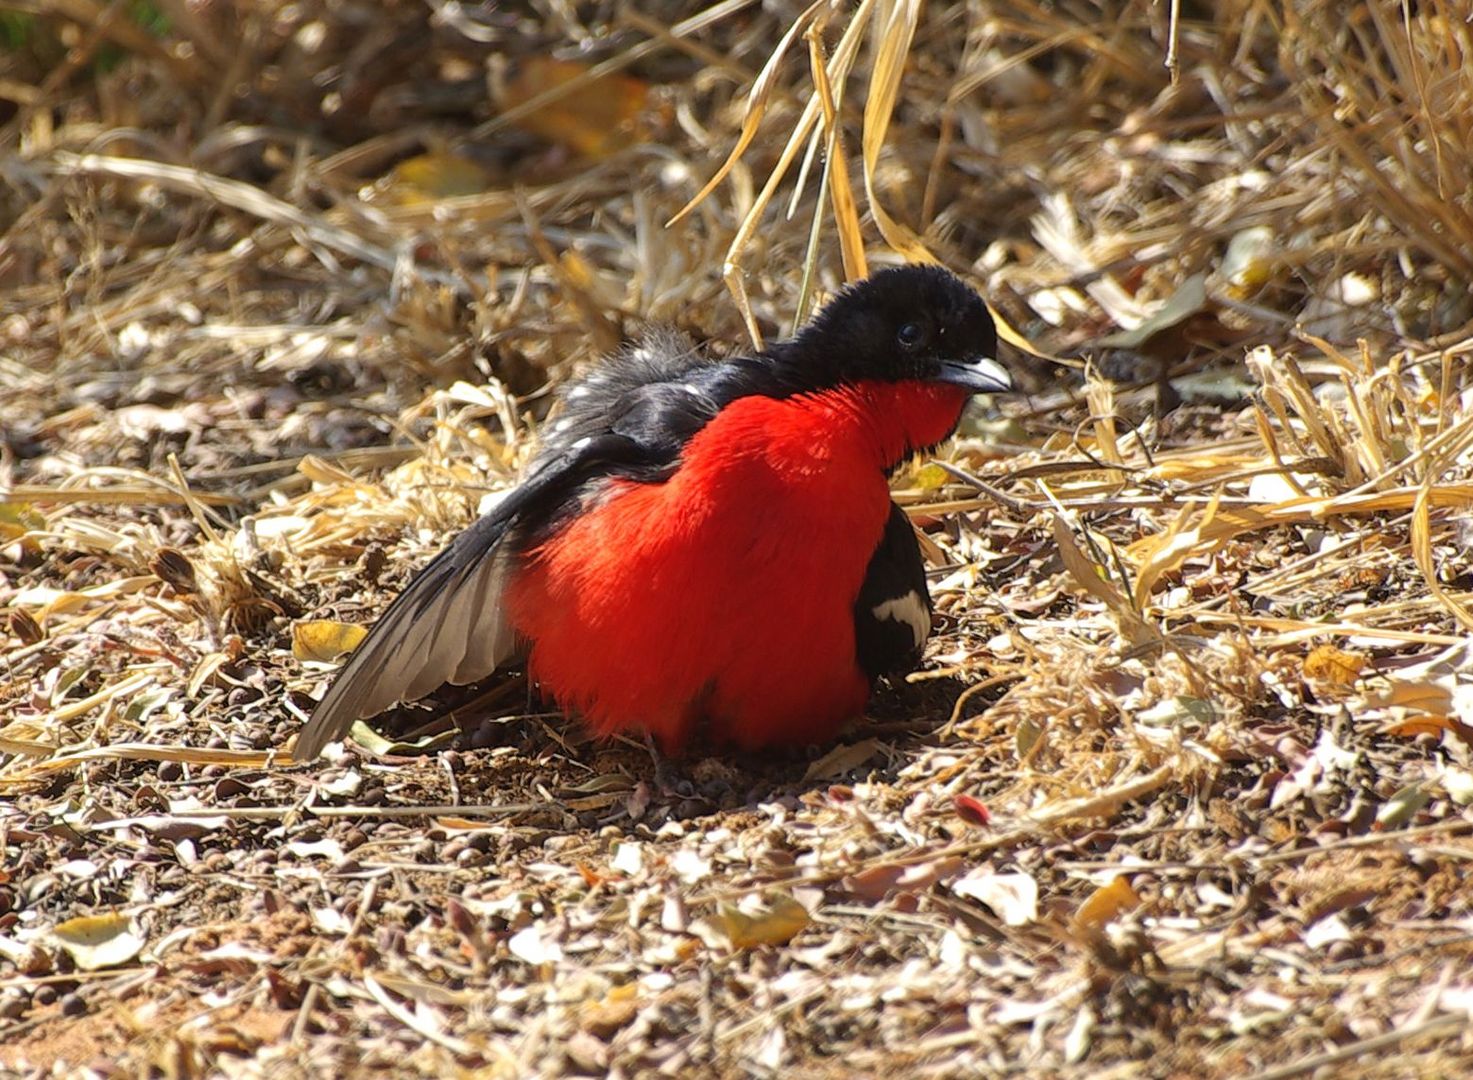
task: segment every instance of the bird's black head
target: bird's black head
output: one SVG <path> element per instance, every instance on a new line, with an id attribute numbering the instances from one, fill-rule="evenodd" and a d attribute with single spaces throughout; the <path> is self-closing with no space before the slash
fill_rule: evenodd
<path id="1" fill-rule="evenodd" d="M 861 380 L 949 382 L 977 394 L 1011 390 L 1008 372 L 996 361 L 997 339 L 994 323 L 981 297 L 958 277 L 937 266 L 911 265 L 885 270 L 843 289 L 782 349 L 806 379 L 828 385 Z"/>

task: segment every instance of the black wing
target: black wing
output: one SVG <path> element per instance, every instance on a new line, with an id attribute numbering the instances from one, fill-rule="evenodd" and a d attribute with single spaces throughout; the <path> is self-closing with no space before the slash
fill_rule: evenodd
<path id="1" fill-rule="evenodd" d="M 298 736 L 292 758 L 300 763 L 314 759 L 328 743 L 342 739 L 356 720 L 373 716 L 399 702 L 424 696 L 446 682 L 467 683 L 486 676 L 513 654 L 516 640 L 498 605 L 509 555 L 503 543 L 523 510 L 538 499 L 562 477 L 550 468 L 519 488 L 459 535 L 420 571 L 383 614 L 346 663 Z"/>
<path id="2" fill-rule="evenodd" d="M 912 667 L 931 631 L 932 607 L 921 552 L 908 516 L 894 502 L 881 540 L 872 556 L 854 610 L 858 665 L 872 678 Z"/>
<path id="3" fill-rule="evenodd" d="M 399 703 L 424 696 L 445 683 L 466 684 L 485 678 L 514 655 L 517 641 L 499 603 L 505 582 L 526 544 L 544 536 L 610 477 L 620 476 L 658 483 L 673 471 L 685 442 L 733 398 L 760 391 L 761 364 L 757 361 L 703 362 L 688 340 L 668 333 L 652 337 L 568 388 L 562 418 L 552 425 L 524 481 L 427 564 L 392 603 L 338 674 L 297 738 L 292 758 L 299 762 L 314 759 L 328 743 L 343 738 L 356 720 L 369 718 Z"/>

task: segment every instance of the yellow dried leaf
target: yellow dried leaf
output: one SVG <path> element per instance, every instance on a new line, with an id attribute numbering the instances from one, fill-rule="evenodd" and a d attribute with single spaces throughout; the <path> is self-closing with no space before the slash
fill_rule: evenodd
<path id="1" fill-rule="evenodd" d="M 870 738 L 851 744 L 841 744 L 810 764 L 801 782 L 807 784 L 817 780 L 833 778 L 853 770 L 873 758 L 880 750 L 882 745 L 879 739 Z"/>
<path id="2" fill-rule="evenodd" d="M 914 484 L 924 491 L 930 492 L 940 488 L 951 482 L 954 477 L 943 468 L 933 462 L 916 469 L 913 475 Z"/>
<path id="3" fill-rule="evenodd" d="M 857 207 L 849 174 L 841 125 L 837 120 L 836 98 L 823 60 L 820 28 L 815 24 L 805 34 L 810 46 L 810 69 L 822 108 L 827 144 L 825 164 L 835 223 L 838 233 L 846 281 L 855 281 L 868 276 L 860 214 Z"/>
<path id="4" fill-rule="evenodd" d="M 205 655 L 195 666 L 187 682 L 186 693 L 192 699 L 197 697 L 204 684 L 213 678 L 223 665 L 229 662 L 230 656 L 223 652 L 217 651 Z"/>
<path id="5" fill-rule="evenodd" d="M 620 1029 L 626 1026 L 637 1016 L 639 1009 L 639 984 L 635 981 L 611 988 L 602 1000 L 590 1003 L 582 1010 L 581 1025 L 584 1030 L 604 1039 L 610 1038 Z"/>
<path id="6" fill-rule="evenodd" d="M 476 832 L 489 830 L 486 820 L 468 818 L 450 815 L 441 815 L 432 819 L 437 828 L 441 828 L 449 832 Z"/>
<path id="7" fill-rule="evenodd" d="M 1421 679 L 1409 681 L 1397 681 L 1377 692 L 1367 695 L 1367 703 L 1374 707 L 1395 707 L 1423 712 L 1434 716 L 1450 714 L 1453 708 L 1453 698 L 1450 688 L 1429 680 Z"/>
<path id="8" fill-rule="evenodd" d="M 517 120 L 517 126 L 546 140 L 561 144 L 589 157 L 605 156 L 642 139 L 640 120 L 647 102 L 650 86 L 643 80 L 627 74 L 610 74 L 590 80 L 550 104 Z M 590 68 L 582 62 L 544 57 L 531 57 L 521 63 L 517 72 L 505 85 L 501 106 L 509 110 L 560 86 L 586 76 Z"/>
<path id="9" fill-rule="evenodd" d="M 1411 524 L 1411 548 L 1414 560 L 1432 594 L 1458 621 L 1466 629 L 1473 629 L 1473 612 L 1442 585 L 1433 551 L 1430 509 L 1439 503 L 1438 496 L 1456 485 L 1439 485 L 1434 482 L 1439 470 L 1429 470 L 1416 495 Z"/>
<path id="10" fill-rule="evenodd" d="M 1086 592 L 1105 604 L 1118 623 L 1121 633 L 1134 644 L 1160 639 L 1158 632 L 1142 618 L 1129 597 L 1115 584 L 1107 570 L 1097 564 L 1079 546 L 1067 521 L 1060 515 L 1055 514 L 1053 521 L 1053 533 L 1062 563 L 1076 584 Z"/>
<path id="11" fill-rule="evenodd" d="M 1074 916 L 1075 927 L 1083 931 L 1098 931 L 1124 913 L 1138 907 L 1142 901 L 1124 875 L 1113 878 L 1108 884 L 1098 888 L 1082 902 Z"/>
<path id="12" fill-rule="evenodd" d="M 901 80 L 910 52 L 911 42 L 921 16 L 921 0 L 897 0 L 892 4 L 882 7 L 877 18 L 876 45 L 864 111 L 861 142 L 864 187 L 872 218 L 887 244 L 911 262 L 934 264 L 938 260 L 915 232 L 889 215 L 878 198 L 875 181 L 877 167 L 897 102 Z"/>
<path id="13" fill-rule="evenodd" d="M 478 163 L 460 155 L 441 151 L 418 155 L 398 163 L 391 172 L 387 184 L 390 195 L 401 204 L 412 205 L 437 201 L 442 199 L 479 194 L 487 190 L 493 184 L 490 172 Z"/>
<path id="14" fill-rule="evenodd" d="M 70 919 L 55 926 L 51 934 L 63 950 L 67 952 L 80 970 L 91 971 L 126 964 L 137 956 L 143 947 L 145 941 L 133 932 L 130 918 L 118 912 Z"/>
<path id="15" fill-rule="evenodd" d="M 1015 753 L 1020 762 L 1028 759 L 1047 731 L 1046 725 L 1035 717 L 1025 716 L 1019 719 L 1014 733 Z"/>
<path id="16" fill-rule="evenodd" d="M 1341 650 L 1331 645 L 1322 645 L 1313 649 L 1303 662 L 1303 675 L 1306 680 L 1336 687 L 1353 687 L 1360 675 L 1366 662 L 1366 657 L 1361 654 Z"/>
<path id="17" fill-rule="evenodd" d="M 294 624 L 292 650 L 295 658 L 303 661 L 334 662 L 354 650 L 367 634 L 367 628 L 361 625 L 344 623 L 333 620 L 310 620 Z"/>
<path id="18" fill-rule="evenodd" d="M 1257 226 L 1240 232 L 1231 239 L 1219 270 L 1219 275 L 1226 284 L 1228 293 L 1237 300 L 1247 300 L 1261 290 L 1273 277 L 1277 267 L 1277 234 L 1268 226 Z"/>
<path id="19" fill-rule="evenodd" d="M 0 539 L 11 540 L 18 538 L 30 532 L 45 528 L 45 518 L 31 504 L 20 502 L 0 502 Z"/>
<path id="20" fill-rule="evenodd" d="M 810 924 L 810 917 L 806 909 L 790 896 L 778 895 L 759 913 L 749 914 L 729 905 L 722 905 L 713 922 L 732 949 L 743 950 L 769 945 L 784 945 Z"/>
<path id="21" fill-rule="evenodd" d="M 598 288 L 597 271 L 589 261 L 575 251 L 567 250 L 559 254 L 559 262 L 567 283 L 583 291 L 591 291 Z"/>
<path id="22" fill-rule="evenodd" d="M 1108 573 L 1094 562 L 1078 545 L 1066 520 L 1060 514 L 1053 515 L 1053 533 L 1061 561 L 1077 585 L 1090 595 L 1103 602 L 1112 612 L 1119 613 L 1131 610 L 1125 597 L 1110 579 Z"/>
<path id="23" fill-rule="evenodd" d="M 1440 736 L 1447 732 L 1469 745 L 1473 745 L 1473 728 L 1450 715 L 1442 714 L 1433 714 L 1414 717 L 1391 723 L 1381 729 L 1382 734 L 1400 737 L 1413 738 L 1423 735 L 1433 735 Z"/>

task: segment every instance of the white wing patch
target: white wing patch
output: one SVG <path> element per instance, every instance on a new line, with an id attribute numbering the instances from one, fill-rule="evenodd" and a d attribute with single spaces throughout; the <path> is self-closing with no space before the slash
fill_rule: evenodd
<path id="1" fill-rule="evenodd" d="M 888 600 L 872 608 L 872 614 L 878 620 L 888 619 L 907 625 L 911 628 L 915 646 L 918 647 L 926 641 L 931 631 L 931 615 L 924 600 L 916 591 L 912 590 L 902 596 Z"/>

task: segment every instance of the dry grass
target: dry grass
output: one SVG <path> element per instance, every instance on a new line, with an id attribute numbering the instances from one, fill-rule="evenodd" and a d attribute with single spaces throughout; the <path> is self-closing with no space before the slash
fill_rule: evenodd
<path id="1" fill-rule="evenodd" d="M 1470 28 L 1451 3 L 1000 3 L 716 4 L 473 6 L 36 2 L 3 16 L 0 282 L 0 1069 L 25 1074 L 423 1074 L 926 1075 L 1455 1076 L 1469 1071 L 1469 911 L 1473 444 Z M 640 747 L 593 744 L 503 680 L 394 715 L 379 760 L 351 753 L 312 769 L 276 763 L 328 670 L 300 656 L 314 620 L 366 622 L 487 493 L 512 481 L 554 383 L 651 320 L 724 345 L 781 334 L 842 280 L 902 257 L 937 259 L 972 275 L 1019 336 L 1071 365 L 1020 360 L 1032 393 L 969 425 L 945 462 L 897 477 L 897 496 L 927 530 L 943 624 L 924 671 L 878 696 L 873 721 L 801 759 L 688 761 L 674 790 L 660 787 Z"/>

